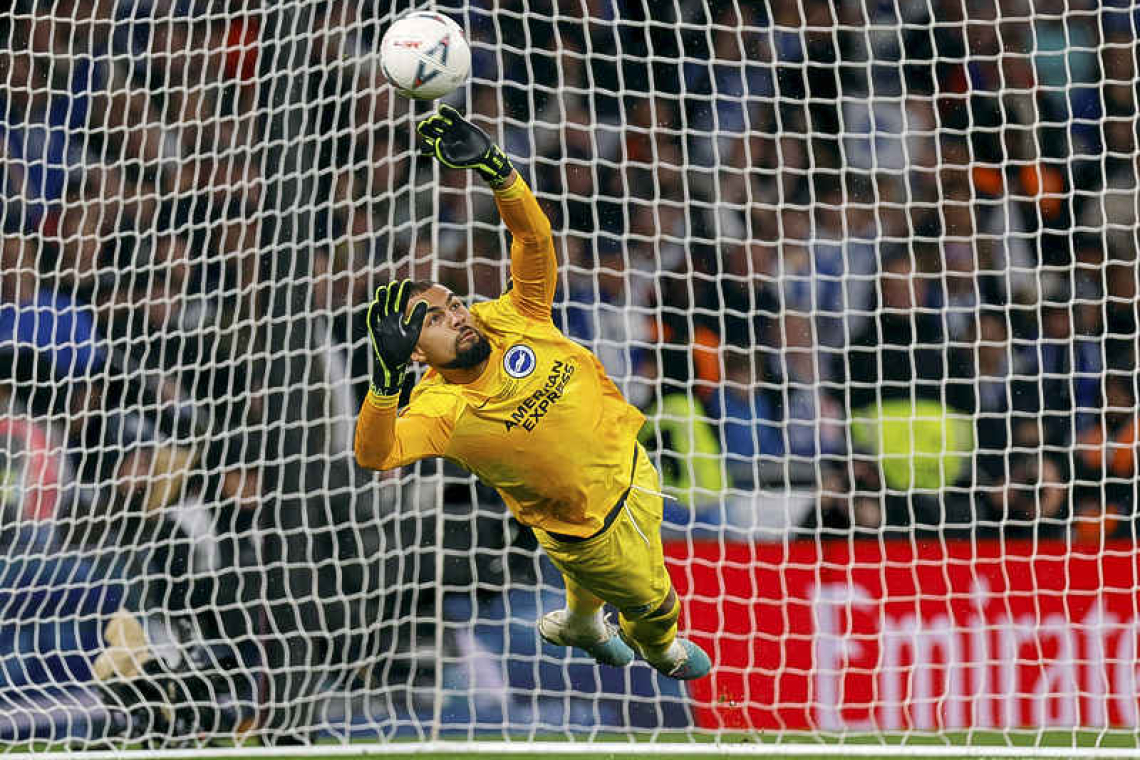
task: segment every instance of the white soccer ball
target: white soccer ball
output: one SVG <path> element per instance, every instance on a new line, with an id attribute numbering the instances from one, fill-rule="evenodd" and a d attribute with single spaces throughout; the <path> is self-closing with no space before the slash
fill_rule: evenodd
<path id="1" fill-rule="evenodd" d="M 461 28 L 455 21 L 439 13 L 428 11 L 417 11 L 402 17 L 394 22 L 383 37 L 380 60 L 383 73 L 399 94 L 414 99 L 433 100 L 447 95 L 465 82 L 470 72 L 471 53 Z"/>

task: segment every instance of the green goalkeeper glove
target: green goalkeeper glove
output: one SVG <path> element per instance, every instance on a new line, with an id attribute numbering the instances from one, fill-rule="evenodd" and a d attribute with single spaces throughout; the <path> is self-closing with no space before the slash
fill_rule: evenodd
<path id="1" fill-rule="evenodd" d="M 426 143 L 424 153 L 432 155 L 444 165 L 450 168 L 467 168 L 476 170 L 492 188 L 500 188 L 511 175 L 513 168 L 508 158 L 483 130 L 468 121 L 455 109 L 446 105 L 441 105 L 437 113 L 418 123 L 417 131 Z"/>
<path id="2" fill-rule="evenodd" d="M 418 303 L 409 317 L 404 320 L 403 313 L 409 297 L 407 289 L 411 281 L 406 279 L 378 288 L 368 310 L 367 322 L 375 359 L 372 374 L 372 389 L 379 394 L 388 396 L 398 394 L 401 390 L 408 363 L 418 341 L 428 307 L 426 302 Z"/>

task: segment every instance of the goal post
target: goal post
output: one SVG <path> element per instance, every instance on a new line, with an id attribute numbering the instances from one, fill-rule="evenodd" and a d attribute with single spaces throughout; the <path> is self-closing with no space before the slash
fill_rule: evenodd
<path id="1" fill-rule="evenodd" d="M 0 745 L 46 753 L 307 756 L 395 752 L 827 754 L 922 756 L 1125 756 L 1140 747 L 1140 567 L 1136 555 L 1137 297 L 1137 11 L 1127 4 L 1020 0 L 835 3 L 678 0 L 239 2 L 235 0 L 16 0 L 0 21 Z M 639 662 L 619 670 L 542 642 L 534 623 L 565 600 L 560 576 L 495 492 L 453 463 L 435 459 L 380 475 L 355 464 L 354 424 L 371 376 L 366 307 L 377 287 L 399 276 L 439 281 L 472 303 L 496 297 L 509 286 L 509 238 L 485 185 L 420 155 L 415 126 L 434 106 L 396 96 L 378 66 L 379 39 L 396 17 L 430 7 L 462 26 L 472 49 L 472 78 L 447 99 L 501 144 L 552 220 L 560 262 L 554 324 L 593 351 L 624 396 L 647 415 L 640 439 L 661 474 L 666 562 L 682 604 L 681 627 L 712 656 L 712 675 L 683 685 Z"/>

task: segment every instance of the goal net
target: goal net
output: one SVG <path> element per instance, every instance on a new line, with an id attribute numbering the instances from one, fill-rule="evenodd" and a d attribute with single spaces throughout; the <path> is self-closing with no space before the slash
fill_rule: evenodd
<path id="1" fill-rule="evenodd" d="M 1126 2 L 1015 0 L 826 3 L 677 0 L 251 2 L 240 0 L 18 0 L 0 16 L 0 220 L 0 749 L 83 750 L 373 744 L 378 748 L 483 741 L 620 740 L 827 742 L 849 752 L 861 745 L 1135 746 L 1140 715 L 1140 575 L 1135 547 L 1137 421 L 1137 12 Z M 352 433 L 371 370 L 365 313 L 375 287 L 397 277 L 431 278 L 478 302 L 507 288 L 509 238 L 483 183 L 419 155 L 414 127 L 432 108 L 395 95 L 378 67 L 379 37 L 399 14 L 430 6 L 463 26 L 474 54 L 471 80 L 446 99 L 495 136 L 552 218 L 560 262 L 555 324 L 594 351 L 625 396 L 648 416 L 641 440 L 662 474 L 667 562 L 683 606 L 681 626 L 715 661 L 710 677 L 681 685 L 639 662 L 619 670 L 540 642 L 535 621 L 564 602 L 561 579 L 493 491 L 444 460 L 378 475 L 354 464 Z"/>

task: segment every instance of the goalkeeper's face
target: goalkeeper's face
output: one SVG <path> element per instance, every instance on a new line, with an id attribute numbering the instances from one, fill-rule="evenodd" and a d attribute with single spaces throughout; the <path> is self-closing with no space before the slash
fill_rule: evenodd
<path id="1" fill-rule="evenodd" d="M 428 306 L 419 340 L 411 358 L 435 368 L 446 369 L 465 369 L 477 367 L 488 358 L 491 348 L 487 339 L 477 328 L 470 312 L 460 299 L 442 285 L 434 285 L 428 290 L 409 299 L 405 314 L 409 316 L 418 302 L 425 301 Z"/>

